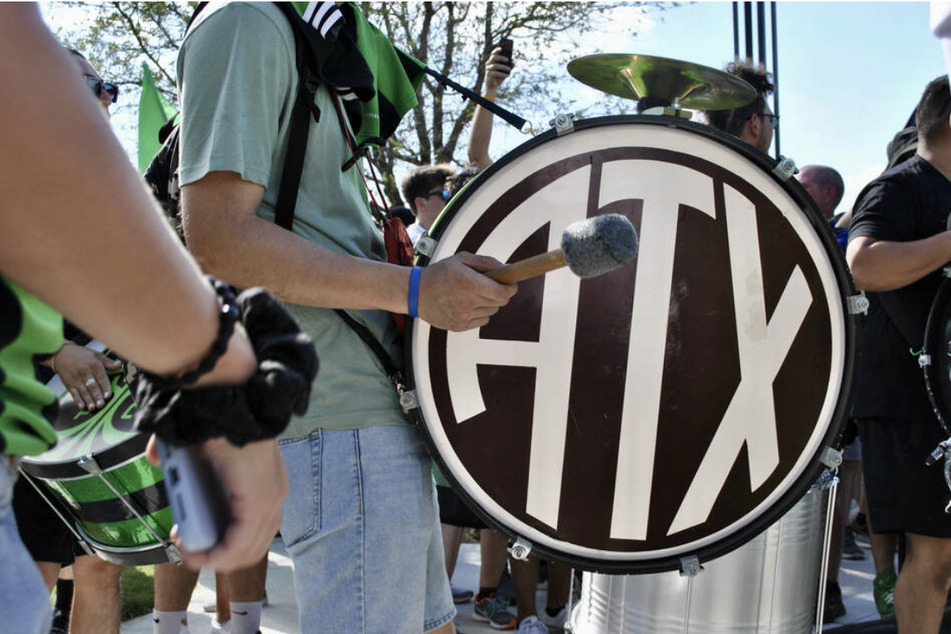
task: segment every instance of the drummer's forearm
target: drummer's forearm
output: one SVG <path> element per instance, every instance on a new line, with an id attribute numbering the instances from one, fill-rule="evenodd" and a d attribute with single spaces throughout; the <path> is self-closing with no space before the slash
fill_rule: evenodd
<path id="1" fill-rule="evenodd" d="M 256 215 L 263 193 L 263 187 L 243 180 L 234 172 L 215 172 L 182 188 L 183 220 L 187 244 L 204 270 L 240 288 L 259 286 L 266 288 L 283 301 L 307 306 L 349 309 L 379 309 L 397 313 L 406 313 L 410 269 L 340 253 L 311 242 Z"/>
<path id="2" fill-rule="evenodd" d="M 884 241 L 862 236 L 850 240 L 846 255 L 856 288 L 874 292 L 880 292 L 898 289 L 915 282 L 945 265 L 951 260 L 951 232 L 946 231 L 924 239 L 907 242 Z"/>
<path id="3" fill-rule="evenodd" d="M 219 310 L 213 292 L 178 242 L 115 137 L 97 102 L 89 97 L 88 88 L 76 80 L 76 66 L 43 23 L 35 6 L 8 4 L 0 8 L 0 71 L 4 79 L 0 92 L 0 162 L 10 169 L 0 170 L 0 189 L 5 193 L 0 212 L 0 270 L 13 281 L 47 302 L 92 336 L 106 343 L 120 355 L 159 374 L 174 374 L 200 361 L 217 335 Z"/>

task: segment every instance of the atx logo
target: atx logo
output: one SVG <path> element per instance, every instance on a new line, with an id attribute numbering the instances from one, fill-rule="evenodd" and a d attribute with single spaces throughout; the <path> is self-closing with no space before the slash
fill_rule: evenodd
<path id="1" fill-rule="evenodd" d="M 583 282 L 564 269 L 521 287 L 517 300 L 481 331 L 430 335 L 431 377 L 443 430 L 467 470 L 491 498 L 527 526 L 586 547 L 638 551 L 664 549 L 702 539 L 746 518 L 802 467 L 819 436 L 820 420 L 835 401 L 834 285 L 827 280 L 831 266 L 816 254 L 822 245 L 784 199 L 775 203 L 765 174 L 743 175 L 685 153 L 638 147 L 573 154 L 515 179 L 506 191 L 473 195 L 471 205 L 489 203 L 482 218 L 459 224 L 458 248 L 512 260 L 559 246 L 560 230 L 572 222 L 603 213 L 625 213 L 638 228 L 640 251 L 632 266 Z"/>

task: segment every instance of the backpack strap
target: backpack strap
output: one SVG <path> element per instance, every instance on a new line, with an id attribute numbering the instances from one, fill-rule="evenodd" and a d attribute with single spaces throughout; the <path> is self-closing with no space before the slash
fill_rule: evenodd
<path id="1" fill-rule="evenodd" d="M 295 38 L 296 55 L 295 59 L 298 72 L 298 89 L 291 115 L 289 131 L 289 138 L 275 212 L 275 224 L 287 230 L 292 230 L 299 188 L 301 182 L 309 130 L 309 120 L 312 116 L 315 123 L 319 122 L 321 112 L 315 103 L 316 92 L 319 85 L 316 73 L 316 59 L 303 32 L 304 25 L 291 3 L 277 2 L 276 4 L 290 21 Z"/>

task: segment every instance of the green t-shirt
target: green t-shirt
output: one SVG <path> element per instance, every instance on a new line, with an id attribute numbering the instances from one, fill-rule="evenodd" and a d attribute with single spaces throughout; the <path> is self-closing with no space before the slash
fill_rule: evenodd
<path id="1" fill-rule="evenodd" d="M 54 354 L 63 342 L 63 323 L 61 315 L 29 293 L 0 275 L 0 453 L 8 455 L 34 455 L 44 452 L 55 444 L 56 436 L 50 423 L 55 417 L 58 403 L 53 393 L 36 378 L 35 360 Z"/>
<path id="2" fill-rule="evenodd" d="M 182 110 L 180 184 L 187 185 L 214 171 L 236 171 L 244 179 L 266 187 L 258 216 L 273 221 L 288 139 L 290 116 L 297 89 L 294 34 L 286 17 L 271 3 L 251 4 L 235 3 L 206 9 L 188 31 L 177 61 Z M 317 428 L 346 429 L 405 423 L 395 390 L 371 350 L 332 310 L 291 305 L 287 306 L 313 338 L 320 358 L 320 370 L 314 385 L 307 415 L 292 421 L 283 437 L 305 436 Z M 294 232 L 328 249 L 363 258 L 386 261 L 382 235 L 371 217 L 365 187 L 356 168 L 340 170 L 350 155 L 329 92 L 321 86 L 316 101 L 321 113 L 319 124 L 311 124 L 302 179 L 295 211 Z M 402 366 L 402 344 L 390 315 L 384 311 L 349 311 L 385 345 L 397 367 Z M 319 269 L 305 274 L 320 275 Z"/>

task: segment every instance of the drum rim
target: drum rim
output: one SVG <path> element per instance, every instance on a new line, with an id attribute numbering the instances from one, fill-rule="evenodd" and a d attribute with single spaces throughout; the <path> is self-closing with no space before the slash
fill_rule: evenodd
<path id="1" fill-rule="evenodd" d="M 923 371 L 928 398 L 937 419 L 944 433 L 951 436 L 951 425 L 948 421 L 948 417 L 943 410 L 945 406 L 939 397 L 938 377 L 933 375 L 936 371 L 935 363 L 931 358 L 935 351 L 931 351 L 932 338 L 938 336 L 936 331 L 939 327 L 940 312 L 946 309 L 947 300 L 951 292 L 951 277 L 944 276 L 941 282 L 929 309 L 923 340 L 922 356 L 930 361 L 921 365 Z"/>
<path id="2" fill-rule="evenodd" d="M 707 561 L 731 552 L 751 540 L 788 512 L 814 484 L 826 466 L 822 461 L 823 453 L 829 448 L 839 449 L 842 429 L 847 419 L 857 352 L 860 316 L 850 309 L 849 300 L 857 294 L 842 251 L 829 224 L 823 219 L 812 199 L 795 178 L 783 179 L 775 169 L 779 162 L 737 138 L 705 125 L 673 117 L 650 115 L 616 115 L 574 121 L 575 130 L 620 124 L 652 125 L 684 129 L 712 139 L 738 154 L 765 174 L 790 196 L 800 209 L 827 257 L 833 275 L 841 310 L 844 340 L 840 390 L 827 428 L 798 478 L 779 496 L 775 503 L 733 533 L 688 553 L 639 560 L 606 559 L 576 555 L 557 550 L 545 544 L 532 542 L 533 551 L 585 570 L 613 573 L 651 573 L 680 569 L 685 558 L 696 557 L 701 561 Z M 551 129 L 521 145 L 475 177 L 446 207 L 429 232 L 438 240 L 463 205 L 482 184 L 519 157 L 559 136 L 557 130 Z M 481 519 L 511 540 L 522 538 L 519 533 L 490 514 L 462 485 L 441 454 L 439 446 L 429 432 L 429 425 L 422 414 L 422 406 L 410 411 L 411 418 L 424 429 L 423 436 L 433 458 L 454 489 Z M 409 389 L 414 389 L 416 377 L 412 369 L 417 325 L 414 320 L 407 331 L 405 350 Z M 431 260 L 428 255 L 418 255 L 416 264 L 425 265 Z"/>

